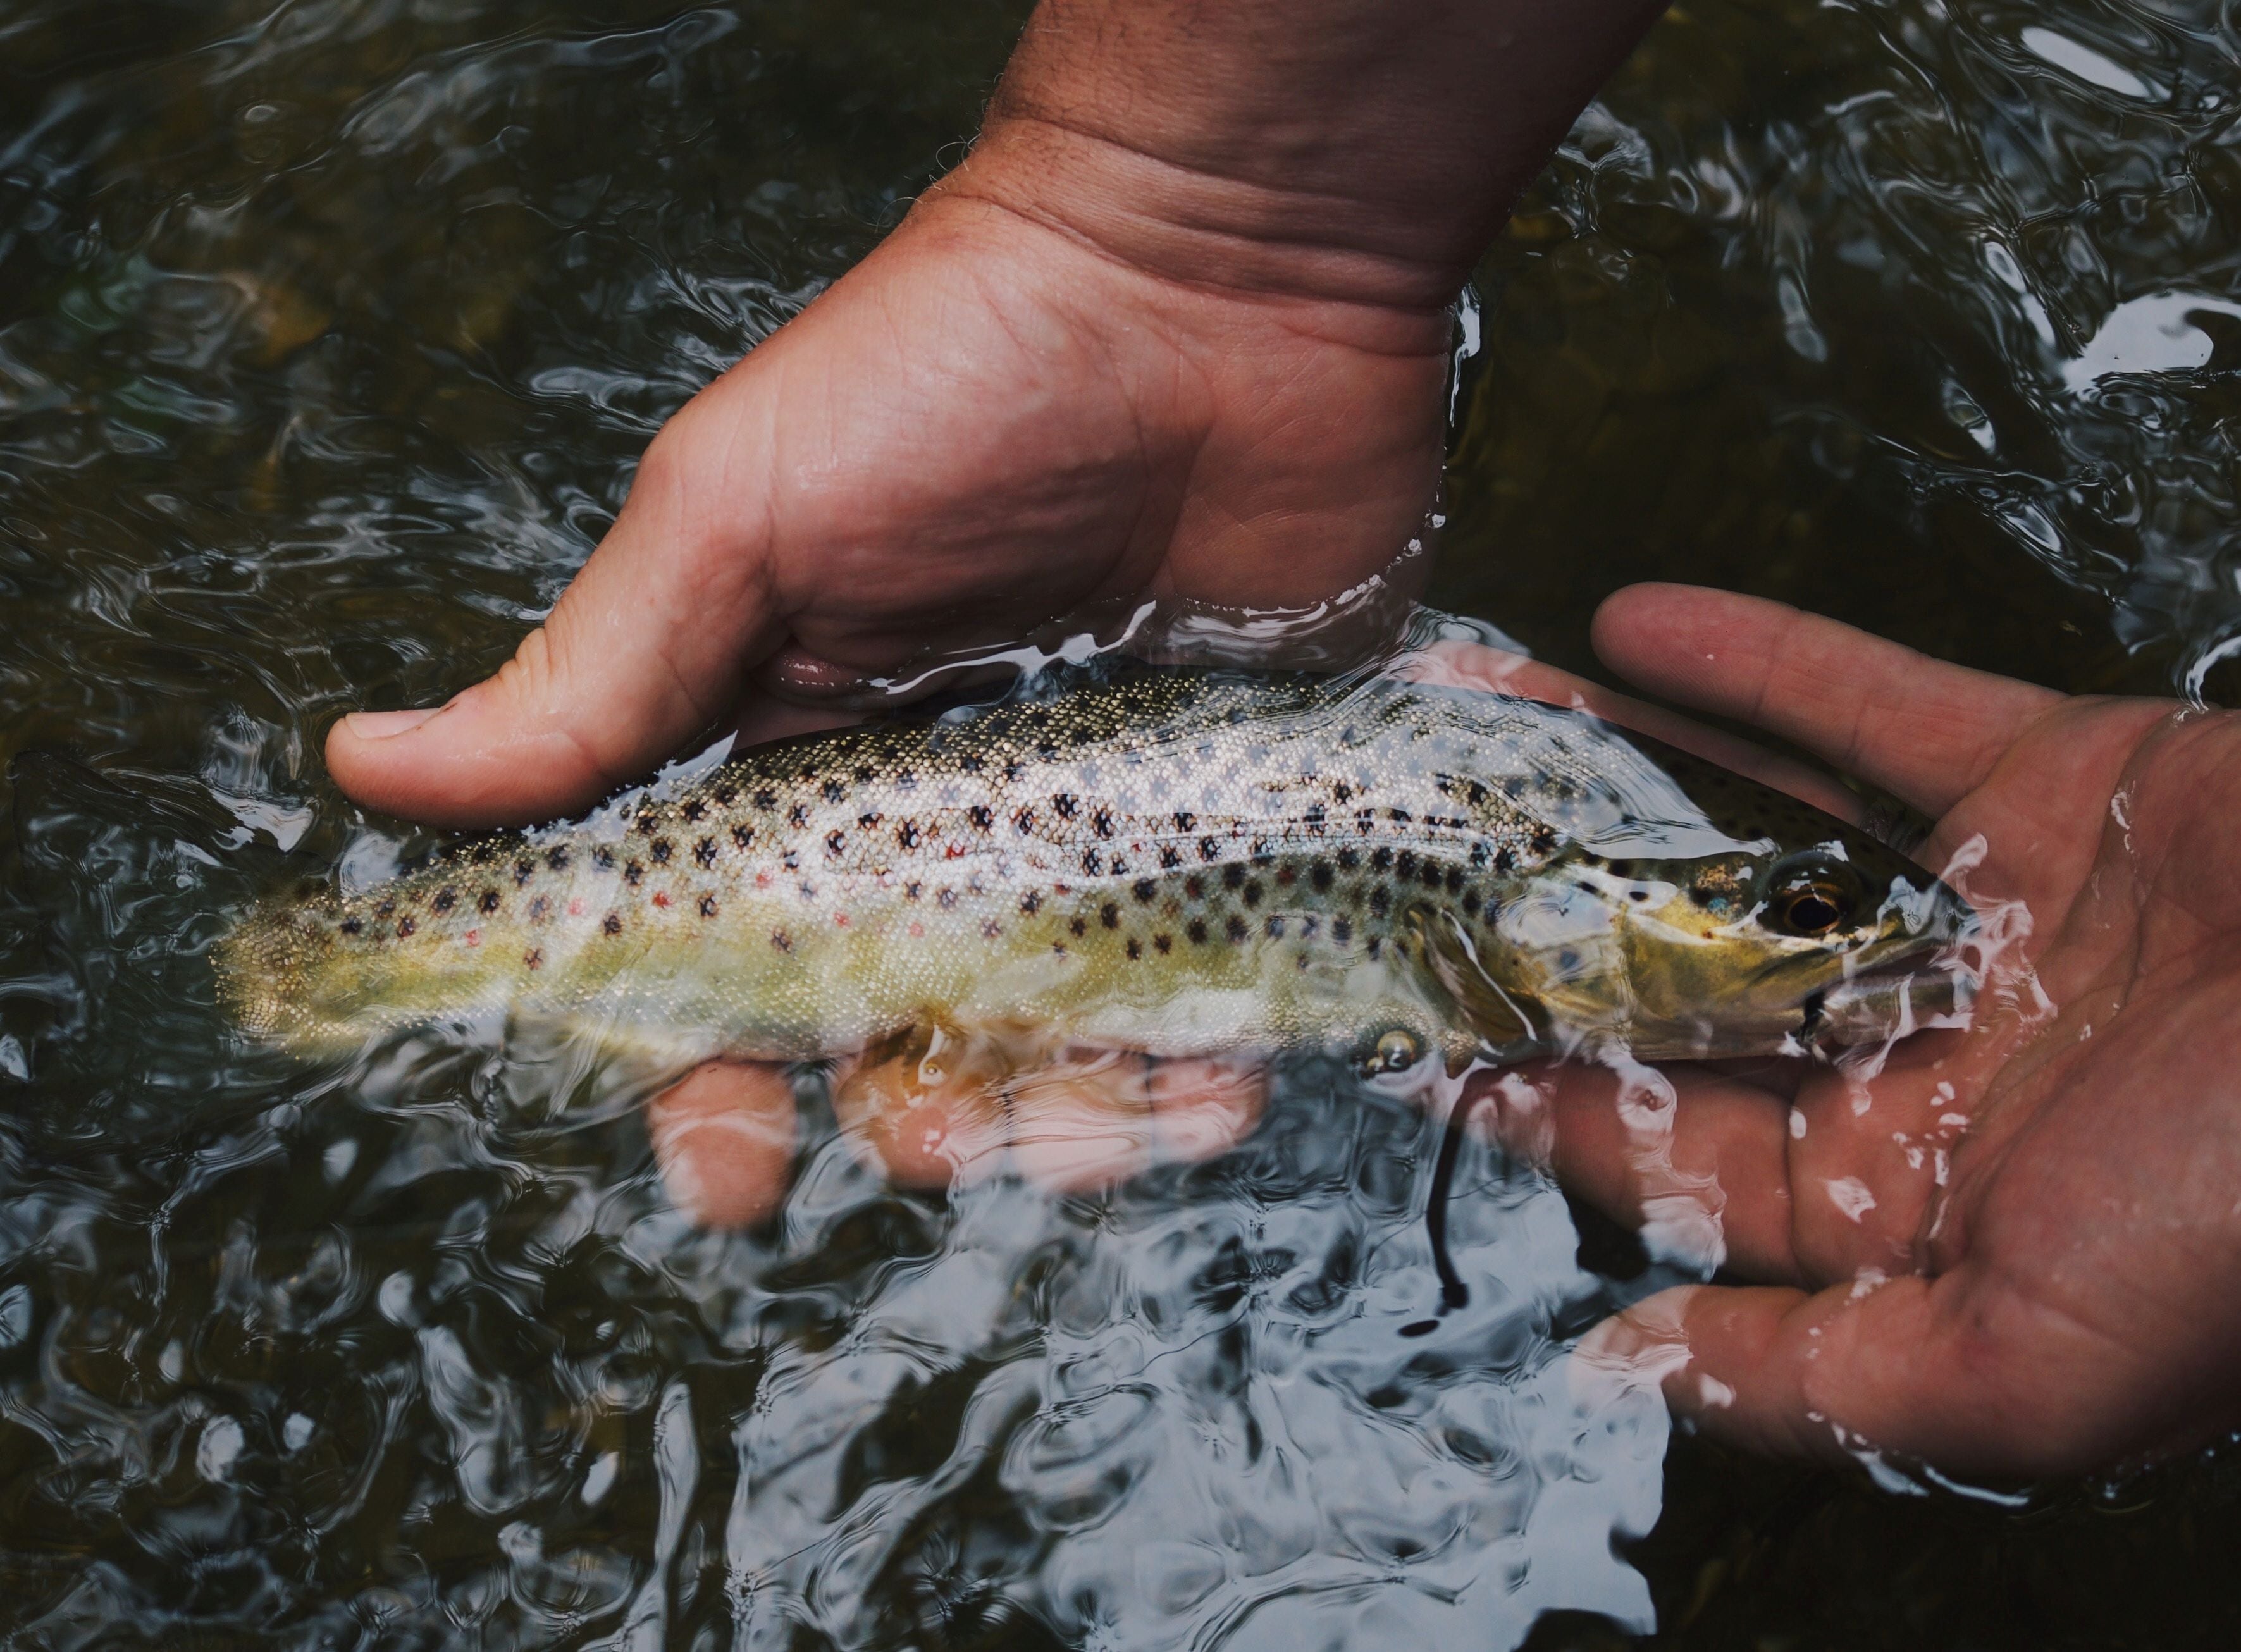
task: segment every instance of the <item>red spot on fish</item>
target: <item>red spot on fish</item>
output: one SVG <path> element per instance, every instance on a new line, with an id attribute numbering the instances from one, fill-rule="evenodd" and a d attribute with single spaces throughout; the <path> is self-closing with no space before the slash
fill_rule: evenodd
<path id="1" fill-rule="evenodd" d="M 850 916 L 845 913 L 835 913 L 834 920 L 837 927 L 846 928 L 850 926 L 851 921 Z"/>
<path id="2" fill-rule="evenodd" d="M 953 843 L 946 846 L 944 858 L 950 859 L 962 858 L 967 852 L 963 845 Z"/>
<path id="3" fill-rule="evenodd" d="M 914 920 L 908 926 L 908 933 L 912 938 L 923 938 L 925 932 L 923 923 Z"/>
<path id="4" fill-rule="evenodd" d="M 757 887 L 768 887 L 773 881 L 773 876 L 768 871 L 763 871 L 757 873 L 755 880 Z"/>
<path id="5" fill-rule="evenodd" d="M 478 946 L 480 940 L 480 933 L 478 928 L 467 931 L 464 937 L 466 945 L 472 947 Z"/>
<path id="6" fill-rule="evenodd" d="M 659 907 L 667 907 L 672 904 L 670 897 L 666 892 L 658 892 L 653 897 L 653 904 Z"/>
<path id="7" fill-rule="evenodd" d="M 578 917 L 584 915 L 586 906 L 583 900 L 576 899 L 570 901 L 567 910 L 570 916 Z"/>

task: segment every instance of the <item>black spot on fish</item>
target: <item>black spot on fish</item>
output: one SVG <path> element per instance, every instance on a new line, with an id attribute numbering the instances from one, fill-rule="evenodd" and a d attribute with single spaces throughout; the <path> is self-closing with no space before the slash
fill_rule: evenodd
<path id="1" fill-rule="evenodd" d="M 1496 873 L 1505 873 L 1514 870 L 1516 863 L 1514 853 L 1509 847 L 1504 846 L 1495 855 L 1494 865 Z"/>
<path id="2" fill-rule="evenodd" d="M 1140 940 L 1132 937 L 1126 942 L 1126 953 L 1128 959 L 1132 960 L 1141 960 L 1142 953 L 1142 946 Z"/>
<path id="3" fill-rule="evenodd" d="M 781 855 L 781 866 L 787 871 L 799 871 L 800 863 L 799 850 L 789 849 Z"/>
<path id="4" fill-rule="evenodd" d="M 751 846 L 754 839 L 754 831 L 751 826 L 741 824 L 732 826 L 731 836 L 734 846 L 740 850 L 745 850 Z"/>
<path id="5" fill-rule="evenodd" d="M 1113 837 L 1115 829 L 1114 819 L 1109 811 L 1100 808 L 1094 813 L 1092 820 L 1093 828 L 1101 839 Z"/>
<path id="6" fill-rule="evenodd" d="M 612 850 L 602 846 L 593 851 L 593 862 L 596 869 L 603 871 L 612 870 L 615 863 L 614 856 Z"/>
<path id="7" fill-rule="evenodd" d="M 1172 938 L 1165 933 L 1154 936 L 1154 946 L 1161 955 L 1167 955 L 1172 949 Z"/>
<path id="8" fill-rule="evenodd" d="M 1177 830 L 1185 833 L 1188 833 L 1194 829 L 1196 816 L 1187 810 L 1177 810 L 1173 818 Z"/>
<path id="9" fill-rule="evenodd" d="M 1304 813 L 1302 819 L 1308 835 L 1319 837 L 1324 835 L 1326 829 L 1326 812 L 1320 803 L 1309 806 Z"/>
<path id="10" fill-rule="evenodd" d="M 1086 874 L 1095 876 L 1100 873 L 1102 866 L 1102 853 L 1098 848 L 1092 847 L 1085 851 L 1081 858 L 1081 865 Z"/>
<path id="11" fill-rule="evenodd" d="M 1338 851 L 1337 862 L 1340 868 L 1349 871 L 1356 869 L 1361 865 L 1361 856 L 1357 850 L 1348 847 Z"/>
<path id="12" fill-rule="evenodd" d="M 1331 931 L 1333 941 L 1341 946 L 1348 945 L 1351 940 L 1352 926 L 1350 920 L 1344 918 L 1333 920 Z"/>
<path id="13" fill-rule="evenodd" d="M 734 803 L 739 794 L 739 788 L 735 786 L 726 783 L 718 787 L 714 795 L 719 806 L 729 807 Z"/>
<path id="14" fill-rule="evenodd" d="M 431 903 L 433 910 L 439 913 L 448 913 L 457 904 L 457 895 L 454 890 L 447 887 L 439 891 Z"/>
<path id="15" fill-rule="evenodd" d="M 828 779 L 821 785 L 820 793 L 826 801 L 834 803 L 842 801 L 846 795 L 846 787 L 838 779 Z"/>
<path id="16" fill-rule="evenodd" d="M 993 813 L 985 805 L 975 805 L 967 810 L 967 818 L 975 828 L 985 833 L 993 826 Z"/>
<path id="17" fill-rule="evenodd" d="M 1204 944 L 1207 939 L 1207 926 L 1202 920 L 1193 919 L 1187 926 L 1186 933 L 1190 941 L 1195 944 Z"/>
<path id="18" fill-rule="evenodd" d="M 883 815 L 876 812 L 867 812 L 858 816 L 858 825 L 860 829 L 870 830 L 878 826 L 883 819 Z"/>
<path id="19" fill-rule="evenodd" d="M 478 901 L 478 910 L 485 915 L 496 913 L 500 906 L 500 896 L 496 889 L 484 891 Z"/>
<path id="20" fill-rule="evenodd" d="M 547 896 L 539 895 L 532 899 L 528 910 L 529 916 L 532 921 L 542 921 L 549 915 L 552 902 Z"/>
<path id="21" fill-rule="evenodd" d="M 1412 817 L 1408 812 L 1403 809 L 1395 807 L 1387 809 L 1388 819 L 1395 824 L 1408 824 Z"/>
<path id="22" fill-rule="evenodd" d="M 774 809 L 778 804 L 775 792 L 768 788 L 760 788 L 753 794 L 753 804 L 759 809 L 767 811 Z"/>
<path id="23" fill-rule="evenodd" d="M 1468 864 L 1473 870 L 1483 869 L 1491 856 L 1491 847 L 1482 839 L 1473 844 L 1468 855 Z"/>
<path id="24" fill-rule="evenodd" d="M 686 800 L 681 811 L 684 819 L 697 823 L 704 818 L 707 812 L 706 804 L 698 798 Z"/>
<path id="25" fill-rule="evenodd" d="M 992 940 L 997 939 L 1001 933 L 1001 925 L 993 919 L 983 920 L 980 929 L 980 933 L 984 939 Z"/>
<path id="26" fill-rule="evenodd" d="M 1257 906 L 1262 898 L 1262 886 L 1257 880 L 1246 883 L 1242 887 L 1241 897 L 1245 904 L 1249 906 Z"/>
<path id="27" fill-rule="evenodd" d="M 1460 868 L 1449 867 L 1445 874 L 1444 886 L 1449 893 L 1458 893 L 1462 890 L 1464 880 L 1463 873 Z"/>
<path id="28" fill-rule="evenodd" d="M 915 880 L 906 884 L 905 888 L 906 899 L 915 901 L 921 898 L 923 891 L 923 884 Z"/>
<path id="29" fill-rule="evenodd" d="M 895 835 L 900 846 L 906 851 L 914 849 L 920 840 L 920 833 L 913 821 L 905 820 L 896 830 Z"/>
<path id="30" fill-rule="evenodd" d="M 540 948 L 530 947 L 525 953 L 524 961 L 525 967 L 532 971 L 540 968 L 544 962 L 544 956 Z"/>
<path id="31" fill-rule="evenodd" d="M 1160 864 L 1163 869 L 1174 869 L 1181 865 L 1182 858 L 1180 851 L 1171 846 L 1163 846 L 1159 852 Z"/>
<path id="32" fill-rule="evenodd" d="M 667 864 L 672 858 L 674 846 L 668 839 L 656 840 L 652 848 L 652 858 L 659 864 Z"/>
<path id="33" fill-rule="evenodd" d="M 1198 847 L 1202 860 L 1211 862 L 1217 859 L 1221 852 L 1221 845 L 1215 838 L 1210 836 L 1200 838 Z"/>
<path id="34" fill-rule="evenodd" d="M 360 920 L 355 918 L 346 918 L 341 923 L 339 927 L 342 933 L 348 936 L 356 936 L 361 933 L 362 924 Z"/>
<path id="35" fill-rule="evenodd" d="M 986 760 L 977 754 L 967 753 L 959 757 L 959 767 L 966 772 L 977 773 L 982 772 L 987 766 Z"/>
<path id="36" fill-rule="evenodd" d="M 1381 948 L 1381 938 L 1373 935 L 1367 940 L 1366 948 L 1368 957 L 1374 961 L 1379 958 Z"/>
<path id="37" fill-rule="evenodd" d="M 1068 926 L 1071 933 L 1077 937 L 1085 936 L 1087 924 L 1084 919 L 1077 917 L 1070 920 Z"/>
<path id="38" fill-rule="evenodd" d="M 1283 916 L 1271 914 L 1265 921 L 1265 933 L 1271 938 L 1281 938 L 1285 934 L 1286 924 Z"/>
<path id="39" fill-rule="evenodd" d="M 1428 859 L 1422 866 L 1419 874 L 1420 880 L 1428 889 L 1438 889 L 1443 882 L 1441 867 Z M 1455 877 L 1458 887 L 1460 884 L 1460 873 Z"/>
<path id="40" fill-rule="evenodd" d="M 718 904 L 716 897 L 712 894 L 703 894 L 699 902 L 699 915 L 706 920 L 717 916 Z"/>
<path id="41" fill-rule="evenodd" d="M 1224 868 L 1222 877 L 1223 885 L 1227 888 L 1234 891 L 1242 887 L 1247 875 L 1245 867 L 1241 864 L 1232 863 Z"/>
<path id="42" fill-rule="evenodd" d="M 1386 886 L 1381 882 L 1373 887 L 1368 897 L 1369 909 L 1375 917 L 1383 918 L 1389 913 L 1391 903 L 1389 893 Z"/>
<path id="43" fill-rule="evenodd" d="M 944 909 L 953 909 L 956 906 L 959 898 L 958 893 L 953 887 L 945 887 L 937 892 L 937 902 Z"/>
<path id="44" fill-rule="evenodd" d="M 1393 867 L 1395 859 L 1394 853 L 1389 847 L 1381 846 L 1370 855 L 1370 865 L 1375 871 L 1385 872 Z"/>
<path id="45" fill-rule="evenodd" d="M 1036 817 L 1033 809 L 1022 807 L 1014 814 L 1014 829 L 1021 835 L 1032 834 L 1036 823 Z"/>
<path id="46" fill-rule="evenodd" d="M 1319 859 L 1314 863 L 1310 870 L 1309 880 L 1314 889 L 1319 893 L 1329 892 L 1335 879 L 1329 863 Z"/>
<path id="47" fill-rule="evenodd" d="M 1205 887 L 1202 879 L 1196 874 L 1191 874 L 1185 879 L 1183 886 L 1187 898 L 1194 900 L 1202 899 L 1205 892 Z"/>
<path id="48" fill-rule="evenodd" d="M 1031 890 L 1022 896 L 1020 902 L 1020 909 L 1023 913 L 1033 915 L 1039 911 L 1041 901 L 1040 894 L 1036 892 Z"/>
<path id="49" fill-rule="evenodd" d="M 919 781 L 913 771 L 905 768 L 898 773 L 895 779 L 895 784 L 899 789 L 906 791 L 914 789 Z"/>
<path id="50" fill-rule="evenodd" d="M 633 887 L 639 886 L 643 880 L 645 873 L 644 868 L 639 862 L 633 860 L 626 864 L 623 875 L 625 881 Z"/>
<path id="51" fill-rule="evenodd" d="M 1342 805 L 1351 800 L 1354 794 L 1353 788 L 1342 780 L 1335 786 L 1333 794 L 1335 801 Z"/>
<path id="52" fill-rule="evenodd" d="M 1556 847 L 1557 835 L 1553 828 L 1544 825 L 1535 829 L 1530 840 L 1530 847 L 1535 853 L 1543 855 L 1552 853 Z"/>
<path id="53" fill-rule="evenodd" d="M 771 936 L 771 943 L 774 948 L 783 953 L 790 953 L 793 949 L 792 942 L 786 932 L 780 930 L 774 930 Z"/>
<path id="54" fill-rule="evenodd" d="M 1116 904 L 1107 902 L 1100 908 L 1100 920 L 1104 927 L 1110 929 L 1117 927 L 1119 923 L 1119 909 Z"/>
<path id="55" fill-rule="evenodd" d="M 382 900 L 376 908 L 376 916 L 385 919 L 393 915 L 397 903 L 393 898 Z"/>
<path id="56" fill-rule="evenodd" d="M 855 779 L 860 783 L 868 783 L 875 778 L 876 771 L 868 766 L 859 765 L 853 772 Z"/>
<path id="57" fill-rule="evenodd" d="M 1395 857 L 1381 850 L 1378 853 L 1386 855 L 1381 862 L 1373 856 L 1373 864 L 1381 870 L 1390 865 L 1401 879 L 1412 878 L 1415 873 L 1418 859 L 1413 851 L 1403 849 Z"/>
<path id="58" fill-rule="evenodd" d="M 1054 811 L 1063 819 L 1072 819 L 1078 812 L 1078 800 L 1073 794 L 1060 793 L 1054 796 L 1052 801 Z"/>
<path id="59" fill-rule="evenodd" d="M 1137 880 L 1132 886 L 1132 893 L 1138 901 L 1147 903 L 1154 899 L 1157 886 L 1153 880 L 1145 879 Z"/>
<path id="60" fill-rule="evenodd" d="M 517 887 L 525 886 L 535 874 L 535 864 L 532 859 L 517 859 L 513 868 L 513 876 Z"/>
<path id="61" fill-rule="evenodd" d="M 602 927 L 605 933 L 610 936 L 618 935 L 622 932 L 623 921 L 619 913 L 611 912 L 605 916 L 602 924 Z"/>
<path id="62" fill-rule="evenodd" d="M 546 852 L 545 862 L 549 869 L 557 872 L 565 870 L 570 866 L 570 851 L 565 846 L 553 847 Z"/>
<path id="63" fill-rule="evenodd" d="M 1233 943 L 1241 943 L 1247 939 L 1249 933 L 1248 926 L 1241 917 L 1234 915 L 1228 920 L 1226 926 L 1227 938 Z"/>
<path id="64" fill-rule="evenodd" d="M 826 851 L 829 855 L 838 857 L 845 852 L 846 839 L 845 833 L 837 829 L 826 833 Z"/>
<path id="65" fill-rule="evenodd" d="M 718 848 L 713 838 L 704 838 L 695 846 L 694 859 L 704 868 L 712 867 L 718 858 Z"/>
<path id="66" fill-rule="evenodd" d="M 788 815 L 789 824 L 796 827 L 799 827 L 806 824 L 808 809 L 806 805 L 797 803 L 791 807 Z"/>

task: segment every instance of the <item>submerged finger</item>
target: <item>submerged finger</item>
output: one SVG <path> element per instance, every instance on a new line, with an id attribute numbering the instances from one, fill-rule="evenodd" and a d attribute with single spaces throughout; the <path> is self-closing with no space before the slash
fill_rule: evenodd
<path id="1" fill-rule="evenodd" d="M 1745 1081 L 1696 1067 L 1609 1067 L 1567 1063 L 1518 1070 L 1484 1081 L 1493 1106 L 1481 1110 L 1507 1149 L 1543 1165 L 1580 1199 L 1640 1234 L 1654 1255 L 1706 1267 L 1723 1266 L 1751 1278 L 1786 1281 L 1799 1278 L 1789 1161 L 1790 1108 L 1783 1100 Z"/>
<path id="2" fill-rule="evenodd" d="M 1068 1191 L 1112 1185 L 1157 1163 L 1213 1157 L 1240 1140 L 1260 1115 L 1266 1080 L 1260 1060 L 1250 1058 L 1158 1059 L 1121 1049 L 1079 1050 L 1015 1078 L 1007 1089 L 1013 1161 L 1022 1175 L 1041 1185 Z"/>
<path id="3" fill-rule="evenodd" d="M 1007 1073 L 1002 1067 L 951 1040 L 915 1037 L 874 1051 L 834 1082 L 833 1106 L 840 1122 L 882 1172 L 903 1186 L 946 1187 L 994 1173 L 1003 1164 L 1009 1141 L 1002 1087 Z"/>
<path id="4" fill-rule="evenodd" d="M 1649 691 L 1698 709 L 1740 719 L 1796 742 L 1934 816 L 1980 783 L 2024 729 L 2063 700 L 2051 690 L 1938 661 L 1900 645 L 1772 601 L 1689 586 L 1651 583 L 1623 589 L 1603 602 L 1593 623 L 1594 646 L 1613 669 Z"/>
<path id="5" fill-rule="evenodd" d="M 648 1127 L 664 1182 L 672 1201 L 693 1221 L 714 1227 L 747 1227 L 767 1217 L 784 1196 L 797 1139 L 797 1110 L 790 1071 L 780 1065 L 717 1061 L 706 1064 L 652 1099 L 647 1105 Z"/>

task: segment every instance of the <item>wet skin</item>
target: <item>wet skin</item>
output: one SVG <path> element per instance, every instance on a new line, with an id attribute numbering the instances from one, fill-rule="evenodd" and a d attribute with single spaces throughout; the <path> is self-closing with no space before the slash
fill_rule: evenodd
<path id="1" fill-rule="evenodd" d="M 1872 1445 L 1963 1473 L 2022 1476 L 2077 1471 L 2191 1443 L 2232 1425 L 2241 1327 L 2224 1311 L 2241 1282 L 2241 1090 L 2226 1046 L 2241 994 L 2241 716 L 2157 701 L 2077 699 L 1942 664 L 1780 605 L 1683 587 L 1642 586 L 1613 598 L 1597 621 L 1596 645 L 1614 668 L 1669 699 L 1763 726 L 1876 782 L 1938 819 L 1923 858 L 1937 866 L 1982 837 L 1969 887 L 1980 903 L 2020 902 L 2030 932 L 1997 961 L 1974 1027 L 1905 1040 L 1876 1073 L 1787 1062 L 1747 1077 L 1681 1064 L 1626 1096 L 1606 1068 L 1557 1066 L 1482 1085 L 1478 1117 L 1614 1216 L 1716 1233 L 1734 1282 L 1667 1292 L 1590 1334 L 1581 1354 L 1587 1380 L 1659 1383 L 1676 1409 L 1713 1434 L 1772 1450 L 1836 1457 Z M 1251 1120 L 1261 1087 L 1249 1068 L 1145 1066 L 1104 1053 L 1046 1073 L 1012 1109 L 991 1109 L 963 1086 L 928 1091 L 895 1065 L 853 1067 L 840 1085 L 843 1115 L 900 1179 L 940 1182 L 1003 1165 L 1069 1185 L 1127 1173 L 1155 1151 L 1214 1151 Z M 793 1094 L 776 1071 L 708 1068 L 655 1104 L 655 1132 L 685 1194 L 715 1220 L 758 1214 L 781 1194 L 792 1140 Z M 1555 675 L 1485 656 L 1453 658 L 1455 673 L 1555 695 Z M 1599 711 L 1689 740 L 1659 713 L 1588 692 Z M 1809 790 L 1790 766 L 1757 764 L 1713 736 L 1716 754 Z"/>

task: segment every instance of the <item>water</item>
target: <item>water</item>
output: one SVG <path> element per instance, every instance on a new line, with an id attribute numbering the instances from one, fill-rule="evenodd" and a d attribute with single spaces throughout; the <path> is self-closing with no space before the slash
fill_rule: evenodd
<path id="1" fill-rule="evenodd" d="M 1673 1645 L 2230 1645 L 2241 1624 L 2229 1568 L 2241 1506 L 2230 1453 L 2115 1487 L 2050 1488 L 2024 1514 L 1710 1452 L 1639 1411 L 1569 1421 L 1551 1376 L 1565 1339 L 1662 1274 L 1542 1182 L 1482 1157 L 1466 1166 L 1452 1234 L 1474 1304 L 1416 1341 L 1379 1328 L 1438 1300 L 1422 1218 L 1435 1137 L 1421 1115 L 1302 1067 L 1252 1140 L 1208 1165 L 1158 1169 L 1108 1196 L 1041 1200 L 1000 1181 L 946 1199 L 883 1187 L 817 1122 L 793 1201 L 767 1233 L 696 1233 L 669 1210 L 633 1110 L 570 1077 L 431 1042 L 351 1086 L 227 1051 L 198 960 L 225 907 L 293 854 L 331 861 L 363 825 L 318 772 L 318 735 L 345 706 L 424 703 L 501 659 L 599 535 L 661 418 L 859 256 L 970 130 L 1020 10 L 1009 4 L 518 7 L 489 0 L 251 6 L 23 1 L 0 22 L 0 754 L 65 753 L 18 768 L 0 947 L 0 1628 L 24 1646 L 1169 1645 L 1228 1626 L 1237 1647 L 1324 1635 L 1466 1646 L 1564 1646 L 1613 1645 L 1655 1612 Z M 2211 4 L 1724 2 L 1671 17 L 1591 112 L 1481 272 L 1482 346 L 1466 378 L 1437 599 L 1578 665 L 1593 600 L 1635 577 L 1695 577 L 1787 596 L 1961 659 L 2059 685 L 2231 692 L 2241 605 L 2232 554 L 2235 32 Z"/>

